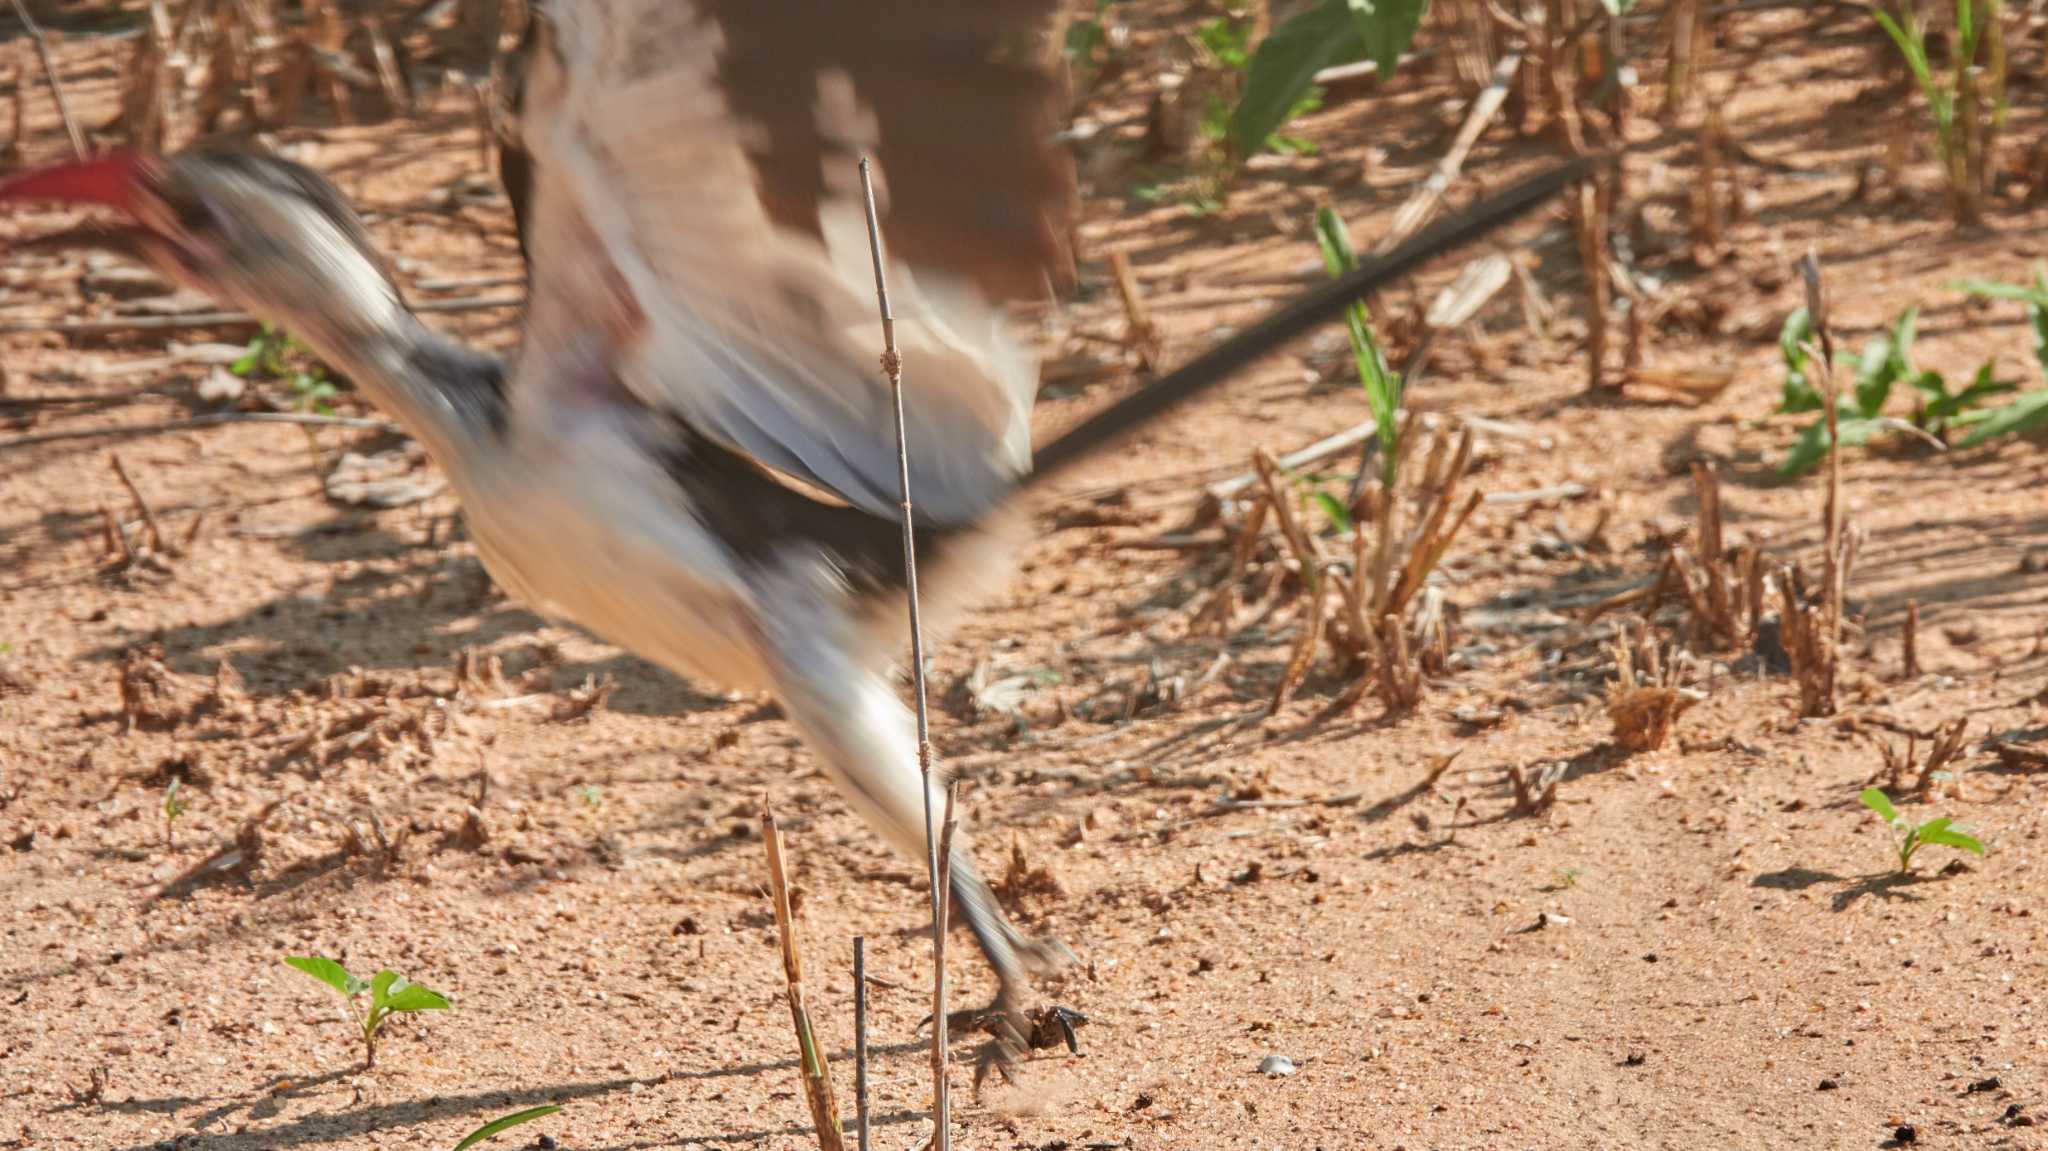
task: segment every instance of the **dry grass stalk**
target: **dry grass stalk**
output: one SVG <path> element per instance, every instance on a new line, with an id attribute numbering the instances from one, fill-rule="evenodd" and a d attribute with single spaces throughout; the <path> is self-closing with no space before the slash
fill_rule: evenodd
<path id="1" fill-rule="evenodd" d="M 1126 252 L 1118 250 L 1112 252 L 1110 257 L 1113 276 L 1125 312 L 1127 324 L 1123 342 L 1137 357 L 1141 371 L 1155 373 L 1160 365 L 1163 348 L 1162 336 L 1144 301 Z"/>
<path id="2" fill-rule="evenodd" d="M 163 0 L 150 0 L 143 23 L 143 35 L 139 38 L 129 66 L 128 84 L 123 94 L 120 121 L 123 138 L 130 149 L 162 153 L 168 135 L 172 82 L 168 58 L 173 29 L 168 11 Z"/>
<path id="3" fill-rule="evenodd" d="M 787 995 L 800 1052 L 800 1074 L 822 1151 L 843 1151 L 843 1138 L 825 1052 L 814 1031 L 806 1002 L 799 946 L 795 934 L 779 828 L 772 810 L 764 807 L 762 814 L 762 832 L 767 858 L 771 899 L 779 933 L 781 954 L 785 970 Z"/>
<path id="4" fill-rule="evenodd" d="M 1744 547 L 1730 554 L 1725 544 L 1718 474 L 1710 464 L 1696 461 L 1692 467 L 1697 503 L 1697 526 L 1691 550 L 1674 548 L 1660 582 L 1652 590 L 1652 613 L 1666 588 L 1675 588 L 1686 600 L 1690 639 L 1706 650 L 1728 650 L 1752 641 L 1761 615 L 1761 560 L 1755 548 Z"/>
<path id="5" fill-rule="evenodd" d="M 1518 814 L 1539 815 L 1556 803 L 1558 788 L 1568 768 L 1564 763 L 1554 763 L 1546 765 L 1531 777 L 1520 762 L 1508 766 L 1507 773 L 1515 798 L 1514 809 Z"/>
<path id="6" fill-rule="evenodd" d="M 1917 680 L 1921 673 L 1917 650 L 1917 637 L 1919 625 L 1919 606 L 1916 599 L 1907 602 L 1902 642 L 1902 676 L 1907 680 Z"/>
<path id="7" fill-rule="evenodd" d="M 1661 749 L 1681 715 L 1704 700 L 1704 693 L 1682 687 L 1682 670 L 1675 659 L 1661 658 L 1644 627 L 1632 641 L 1625 629 L 1615 643 L 1616 679 L 1607 692 L 1609 718 L 1613 727 L 1615 742 L 1631 752 Z"/>
<path id="8" fill-rule="evenodd" d="M 853 966 L 855 1033 L 855 1087 L 857 1151 L 871 1151 L 867 1009 L 868 1002 L 865 966 L 865 937 L 856 935 L 853 940 Z"/>
<path id="9" fill-rule="evenodd" d="M 932 1151 L 951 1151 L 951 1132 L 947 1061 L 945 950 L 949 902 L 950 844 L 942 845 L 933 821 L 931 795 L 934 779 L 929 728 L 928 695 L 914 537 L 914 513 L 905 422 L 902 361 L 897 342 L 869 158 L 862 155 L 858 165 L 871 253 L 883 347 L 880 365 L 890 384 L 896 427 L 896 441 L 904 560 L 918 761 L 922 787 L 933 938 L 933 1112 Z M 950 841 L 952 794 L 949 790 L 946 829 Z"/>
<path id="10" fill-rule="evenodd" d="M 1275 462 L 1264 448 L 1254 450 L 1254 464 L 1267 493 L 1266 503 L 1298 566 L 1302 594 L 1301 635 L 1285 667 L 1269 706 L 1269 713 L 1277 713 L 1307 673 L 1324 632 L 1325 594 L 1324 560 L 1316 537 L 1304 528 L 1295 512 L 1295 503 Z"/>
<path id="11" fill-rule="evenodd" d="M 1699 17 L 1699 0 L 1677 0 L 1668 16 L 1671 38 L 1663 115 L 1667 122 L 1675 122 L 1683 117 L 1692 100 L 1700 55 L 1704 55 Z"/>
<path id="12" fill-rule="evenodd" d="M 1950 765 L 1956 763 L 1964 751 L 1968 722 L 1968 717 L 1959 717 L 1936 730 L 1928 739 L 1926 760 L 1922 764 L 1918 752 L 1920 735 L 1908 732 L 1904 748 L 1896 748 L 1889 742 L 1879 740 L 1879 750 L 1885 767 L 1871 782 L 1884 781 L 1885 789 L 1894 794 L 1908 793 L 1921 800 L 1939 798 L 1940 784 L 1946 780 L 1957 798 L 1962 798 L 1960 771 L 1951 771 Z"/>
<path id="13" fill-rule="evenodd" d="M 936 1151 L 947 1151 L 951 1145 L 950 1117 L 949 1038 L 949 1015 L 947 1010 L 946 945 L 952 910 L 950 887 L 953 843 L 957 826 L 955 814 L 956 792 L 950 785 L 946 792 L 943 822 L 937 845 L 938 867 L 935 879 L 937 886 L 933 896 L 936 907 L 933 928 L 933 947 L 935 971 L 933 991 L 933 1042 L 930 1056 L 934 1090 L 931 1147 Z"/>
<path id="14" fill-rule="evenodd" d="M 82 132 L 72 117 L 61 80 L 46 38 L 42 30 L 33 18 L 23 0 L 12 0 L 14 12 L 31 38 L 51 90 L 53 101 L 68 135 L 76 158 L 83 159 L 88 155 L 87 143 Z M 19 109 L 20 89 L 17 85 L 17 143 L 19 140 Z"/>
<path id="15" fill-rule="evenodd" d="M 1573 203 L 1572 216 L 1577 235 L 1587 293 L 1586 342 L 1589 391 L 1605 387 L 1605 367 L 1613 289 L 1609 260 L 1609 233 L 1610 183 L 1597 175 L 1580 185 Z"/>
<path id="16" fill-rule="evenodd" d="M 1502 107 L 1522 61 L 1520 53 L 1508 53 L 1494 66 L 1486 87 L 1474 98 L 1470 109 L 1451 145 L 1424 183 L 1397 210 L 1387 233 L 1374 249 L 1376 254 L 1384 254 L 1409 238 L 1435 215 L 1450 185 L 1459 175 L 1471 148 Z"/>

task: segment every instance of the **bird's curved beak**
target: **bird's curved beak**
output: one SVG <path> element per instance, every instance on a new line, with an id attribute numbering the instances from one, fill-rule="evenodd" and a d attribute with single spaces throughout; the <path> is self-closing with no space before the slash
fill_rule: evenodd
<path id="1" fill-rule="evenodd" d="M 16 241 L 12 246 L 20 250 L 96 248 L 147 263 L 188 266 L 189 239 L 176 224 L 157 187 L 164 174 L 160 161 L 150 156 L 117 149 L 85 159 L 29 171 L 0 182 L 0 205 L 38 202 L 113 209 L 123 217 L 122 221 L 92 220 L 48 234 Z"/>
<path id="2" fill-rule="evenodd" d="M 150 166 L 143 158 L 131 152 L 115 151 L 85 159 L 29 171 L 0 182 L 0 202 L 51 202 L 112 207 L 135 219 L 146 194 L 145 178 Z"/>

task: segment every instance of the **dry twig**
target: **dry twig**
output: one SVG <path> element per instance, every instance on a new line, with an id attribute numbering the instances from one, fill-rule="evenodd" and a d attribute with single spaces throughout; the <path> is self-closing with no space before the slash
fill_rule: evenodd
<path id="1" fill-rule="evenodd" d="M 861 157 L 859 167 L 884 347 L 880 364 L 890 383 L 895 418 L 906 582 L 918 758 L 922 785 L 934 951 L 933 998 L 933 1151 L 951 1151 L 950 1102 L 946 1072 L 948 1039 L 946 1021 L 945 950 L 947 899 L 945 881 L 951 862 L 942 856 L 932 808 L 933 781 L 927 700 L 927 689 L 914 540 L 913 510 L 901 370 L 902 362 L 895 335 L 895 322 L 887 288 L 886 267 L 868 157 Z"/>
<path id="2" fill-rule="evenodd" d="M 56 65 L 44 33 L 32 16 L 23 0 L 12 0 L 13 9 L 32 40 L 48 81 L 56 108 L 68 134 L 76 158 L 83 159 L 89 154 L 84 135 L 72 117 Z"/>
<path id="3" fill-rule="evenodd" d="M 843 1151 L 842 1134 L 825 1051 L 816 1037 L 806 1003 L 799 944 L 795 935 L 779 827 L 772 810 L 763 807 L 762 832 L 767 858 L 771 898 L 780 939 L 780 948 L 786 976 L 787 995 L 800 1053 L 800 1074 L 822 1151 Z"/>

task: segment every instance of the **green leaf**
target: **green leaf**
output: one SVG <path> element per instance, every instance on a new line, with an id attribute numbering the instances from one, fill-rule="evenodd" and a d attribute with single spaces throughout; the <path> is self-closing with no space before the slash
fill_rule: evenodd
<path id="1" fill-rule="evenodd" d="M 1370 326 L 1370 314 L 1362 302 L 1354 302 L 1346 311 L 1346 323 L 1357 373 L 1372 410 L 1383 449 L 1381 453 L 1383 482 L 1391 485 L 1398 462 L 1398 416 L 1403 398 L 1402 380 L 1390 370 Z M 1327 205 L 1317 211 L 1314 230 L 1327 272 L 1335 278 L 1357 267 L 1357 258 L 1343 222 Z"/>
<path id="2" fill-rule="evenodd" d="M 1253 154 L 1282 126 L 1302 98 L 1312 89 L 1314 75 L 1325 67 L 1356 56 L 1363 48 L 1358 25 L 1345 0 L 1325 0 L 1320 4 L 1299 13 L 1278 25 L 1256 48 L 1248 64 L 1241 95 L 1229 121 L 1228 134 L 1233 153 L 1240 160 Z M 1392 0 L 1399 4 L 1414 0 Z"/>
<path id="3" fill-rule="evenodd" d="M 454 1147 L 452 1151 L 463 1151 L 508 1129 L 556 1113 L 562 1109 L 559 1105 L 550 1104 L 536 1107 L 502 1116 L 485 1124 L 469 1134 Z"/>
<path id="4" fill-rule="evenodd" d="M 393 985 L 401 981 L 399 974 L 391 969 L 382 969 L 373 976 L 369 985 L 371 996 L 371 1013 L 373 1017 L 382 1014 L 385 1010 L 390 990 Z"/>
<path id="5" fill-rule="evenodd" d="M 2044 304 L 2048 304 L 2048 287 L 2039 287 L 2023 284 L 2013 284 L 1981 279 L 1966 279 L 1949 282 L 1943 286 L 1947 289 L 1987 298 Z"/>
<path id="6" fill-rule="evenodd" d="M 1354 529 L 1351 517 L 1343 502 L 1328 492 L 1317 490 L 1311 493 L 1311 497 L 1334 526 L 1341 532 L 1348 532 Z"/>
<path id="7" fill-rule="evenodd" d="M 310 957 L 286 956 L 282 962 L 324 983 L 346 997 L 354 997 L 369 986 L 350 974 L 339 964 L 327 958 L 314 956 Z"/>
<path id="8" fill-rule="evenodd" d="M 1918 838 L 1925 843 L 1941 845 L 1970 852 L 1981 857 L 1985 855 L 1985 848 L 1978 839 L 1964 832 L 1945 826 L 1934 830 L 1931 823 L 1919 829 Z M 1945 825 L 1950 821 L 1944 819 L 1936 821 Z"/>
<path id="9" fill-rule="evenodd" d="M 1366 56 L 1377 63 L 1379 78 L 1382 83 L 1394 76 L 1400 57 L 1412 41 L 1428 6 L 1428 0 L 1343 0 L 1353 15 Z"/>
<path id="10" fill-rule="evenodd" d="M 1808 377 L 1809 360 L 1806 345 L 1813 335 L 1808 311 L 1802 306 L 1789 313 L 1781 329 L 1780 344 L 1786 368 L 1781 401 L 1776 413 L 1787 414 L 1819 410 L 1824 407 L 1824 398 Z"/>
<path id="11" fill-rule="evenodd" d="M 1898 812 L 1884 791 L 1874 787 L 1863 789 L 1859 797 L 1862 804 L 1879 815 L 1888 823 L 1896 823 L 1899 819 Z"/>
<path id="12" fill-rule="evenodd" d="M 408 1013 L 435 1010 L 451 1010 L 450 1001 L 444 996 L 421 985 L 401 979 L 394 987 L 385 1005 L 388 1013 Z"/>
<path id="13" fill-rule="evenodd" d="M 1969 448 L 1999 437 L 2031 430 L 2048 423 L 2048 388 L 2024 394 L 2010 403 L 1993 411 L 1975 426 L 1958 447 Z"/>
<path id="14" fill-rule="evenodd" d="M 1806 428 L 1777 470 L 1783 476 L 1795 476 L 1804 473 L 1826 456 L 1829 450 L 1826 420 L 1822 418 Z M 1861 446 L 1887 427 L 1882 420 L 1843 415 L 1837 420 L 1841 443 L 1845 446 Z"/>

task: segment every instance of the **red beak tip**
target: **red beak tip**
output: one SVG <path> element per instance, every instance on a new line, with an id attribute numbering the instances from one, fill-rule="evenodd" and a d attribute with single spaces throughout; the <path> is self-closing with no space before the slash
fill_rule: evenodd
<path id="1" fill-rule="evenodd" d="M 144 167 L 141 157 L 126 151 L 112 151 L 86 159 L 26 172 L 0 183 L 0 202 L 46 201 L 99 204 L 126 210 L 133 204 Z"/>

